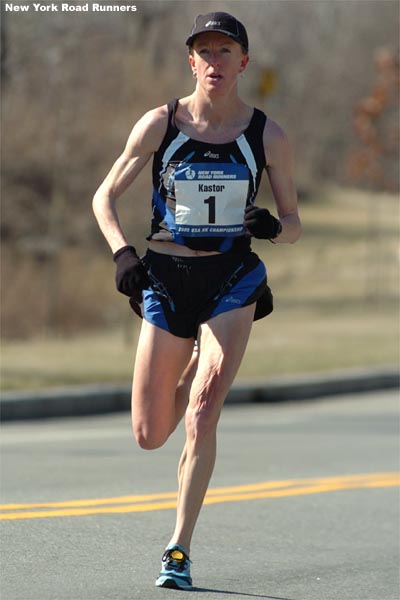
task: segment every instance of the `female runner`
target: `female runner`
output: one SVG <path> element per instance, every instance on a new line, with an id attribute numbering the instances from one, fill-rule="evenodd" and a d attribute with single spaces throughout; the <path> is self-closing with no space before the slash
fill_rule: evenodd
<path id="1" fill-rule="evenodd" d="M 179 488 L 175 529 L 163 557 L 157 587 L 192 589 L 189 554 L 192 535 L 213 470 L 216 456 L 216 432 L 222 406 L 242 360 L 253 321 L 272 312 L 272 296 L 266 280 L 265 266 L 251 250 L 251 237 L 268 239 L 276 243 L 294 243 L 300 238 L 301 229 L 293 180 L 291 151 L 285 134 L 279 125 L 259 110 L 248 105 L 238 96 L 238 78 L 249 62 L 249 45 L 245 27 L 232 15 L 219 12 L 197 16 L 186 44 L 189 48 L 189 62 L 196 85 L 192 94 L 149 111 L 134 126 L 124 150 L 95 194 L 93 208 L 100 227 L 113 252 L 118 290 L 129 297 L 132 308 L 143 317 L 134 371 L 132 393 L 132 419 L 134 435 L 141 448 L 152 449 L 162 446 L 184 415 L 187 438 L 178 467 Z M 152 220 L 147 253 L 141 260 L 125 237 L 116 212 L 116 201 L 132 183 L 152 156 L 153 160 Z M 279 219 L 254 204 L 264 168 L 268 175 Z"/>

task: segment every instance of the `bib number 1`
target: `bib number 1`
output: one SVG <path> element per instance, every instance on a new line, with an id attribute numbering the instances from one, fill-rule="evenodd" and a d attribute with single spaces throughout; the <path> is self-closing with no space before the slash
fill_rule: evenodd
<path id="1" fill-rule="evenodd" d="M 249 170 L 246 165 L 235 163 L 182 163 L 176 167 L 174 175 L 175 199 L 175 231 L 180 235 L 192 237 L 226 236 L 235 237 L 244 234 L 243 219 L 244 211 L 249 190 Z"/>
<path id="2" fill-rule="evenodd" d="M 208 222 L 211 224 L 215 224 L 216 216 L 215 209 L 216 197 L 214 196 L 210 196 L 210 197 L 204 200 L 204 204 L 208 204 Z"/>

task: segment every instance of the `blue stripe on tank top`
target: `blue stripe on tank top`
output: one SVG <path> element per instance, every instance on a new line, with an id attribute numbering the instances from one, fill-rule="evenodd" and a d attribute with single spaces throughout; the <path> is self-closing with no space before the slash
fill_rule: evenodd
<path id="1" fill-rule="evenodd" d="M 156 188 L 153 188 L 153 206 L 155 207 L 162 217 L 165 217 L 166 207 L 166 206 L 165 202 L 160 194 Z"/>

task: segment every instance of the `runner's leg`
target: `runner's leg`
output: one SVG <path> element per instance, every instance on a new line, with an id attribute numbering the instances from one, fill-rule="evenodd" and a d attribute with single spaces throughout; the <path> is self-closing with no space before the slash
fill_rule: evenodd
<path id="1" fill-rule="evenodd" d="M 179 382 L 176 394 L 176 420 L 177 418 L 176 426 L 180 421 L 186 411 L 189 399 L 191 386 L 197 369 L 199 354 L 198 346 L 195 345 L 191 359 L 181 378 L 180 382 Z M 178 469 L 178 482 L 180 482 L 183 471 L 186 458 L 186 447 L 185 445 L 180 459 Z M 180 487 L 179 485 L 178 494 L 178 503 L 179 501 Z"/>
<path id="2" fill-rule="evenodd" d="M 175 399 L 176 415 L 176 425 L 180 422 L 186 411 L 189 400 L 190 390 L 197 368 L 199 352 L 196 345 L 193 350 L 191 358 L 180 379 L 176 391 Z"/>
<path id="3" fill-rule="evenodd" d="M 216 448 L 216 430 L 223 403 L 239 368 L 247 343 L 253 320 L 255 305 L 253 305 L 223 313 L 211 319 L 200 327 L 200 345 L 198 366 L 190 391 L 190 398 L 185 418 L 186 432 L 186 442 L 179 465 L 179 491 L 176 526 L 171 542 L 181 544 L 189 554 L 191 538 L 215 464 Z"/>
<path id="4" fill-rule="evenodd" d="M 162 445 L 174 429 L 183 415 L 187 405 L 187 395 L 190 378 L 194 376 L 196 361 L 192 358 L 194 339 L 179 338 L 143 320 L 137 349 L 132 388 L 132 423 L 135 436 L 140 446 L 146 449 L 153 449 Z"/>

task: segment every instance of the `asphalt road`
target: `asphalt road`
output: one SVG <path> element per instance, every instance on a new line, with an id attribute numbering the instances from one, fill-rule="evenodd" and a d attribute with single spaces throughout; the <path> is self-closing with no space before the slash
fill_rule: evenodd
<path id="1" fill-rule="evenodd" d="M 192 573 L 198 599 L 226 600 L 260 598 L 275 600 L 399 600 L 399 533 L 398 456 L 398 394 L 392 391 L 297 403 L 228 406 L 224 409 L 220 424 L 219 455 L 210 492 L 200 518 L 192 545 Z M 1 600 L 126 600 L 171 599 L 186 593 L 154 588 L 162 551 L 173 529 L 176 468 L 184 434 L 180 428 L 162 449 L 148 453 L 136 447 L 131 435 L 129 414 L 110 416 L 13 423 L 2 425 Z"/>

